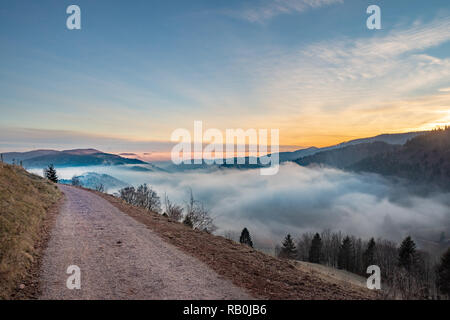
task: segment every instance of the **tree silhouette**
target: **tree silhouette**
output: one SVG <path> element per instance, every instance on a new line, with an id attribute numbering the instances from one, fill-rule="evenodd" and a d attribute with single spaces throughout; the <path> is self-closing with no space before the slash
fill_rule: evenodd
<path id="1" fill-rule="evenodd" d="M 414 266 L 416 259 L 416 246 L 414 242 L 409 235 L 403 241 L 400 246 L 399 251 L 398 262 L 398 266 L 401 267 L 405 268 L 406 270 L 410 271 L 413 266 Z"/>
<path id="2" fill-rule="evenodd" d="M 280 257 L 290 259 L 295 259 L 297 254 L 296 246 L 295 245 L 290 234 L 288 234 L 285 238 L 282 244 L 282 247 L 280 253 Z"/>
<path id="3" fill-rule="evenodd" d="M 240 239 L 240 243 L 245 244 L 253 248 L 253 242 L 252 242 L 250 234 L 247 228 L 244 228 L 241 233 Z"/>
<path id="4" fill-rule="evenodd" d="M 59 182 L 58 181 L 58 178 L 56 170 L 53 165 L 54 164 L 50 164 L 47 168 L 44 169 L 44 176 L 49 180 L 55 183 Z"/>
<path id="5" fill-rule="evenodd" d="M 314 237 L 311 242 L 311 245 L 309 253 L 309 262 L 316 263 L 320 263 L 321 259 L 322 249 L 322 240 L 319 234 L 320 233 L 316 233 Z"/>
<path id="6" fill-rule="evenodd" d="M 353 271 L 354 267 L 354 249 L 353 244 L 349 236 L 346 236 L 343 240 L 343 241 L 339 249 L 338 258 L 338 268 L 340 269 L 344 269 L 349 271 Z"/>
<path id="7" fill-rule="evenodd" d="M 375 261 L 375 248 L 376 244 L 374 238 L 370 238 L 369 242 L 366 249 L 363 254 L 364 271 L 366 270 L 368 266 L 373 265 L 374 265 Z"/>

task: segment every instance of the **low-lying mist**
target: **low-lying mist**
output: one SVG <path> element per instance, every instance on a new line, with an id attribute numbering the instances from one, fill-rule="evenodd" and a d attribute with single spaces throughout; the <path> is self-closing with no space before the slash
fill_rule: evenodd
<path id="1" fill-rule="evenodd" d="M 134 172 L 113 167 L 91 167 L 58 169 L 59 178 L 69 179 L 73 176 L 88 172 L 106 173 L 132 185 L 147 183 L 153 187 L 161 197 L 166 193 L 172 201 L 182 204 L 188 199 L 189 188 L 192 188 L 195 198 L 204 202 L 209 209 L 219 229 L 218 234 L 229 232 L 237 234 L 245 227 L 249 229 L 256 245 L 260 248 L 271 249 L 289 232 L 295 237 L 304 232 L 319 232 L 326 228 L 366 238 L 379 237 L 397 241 L 409 234 L 423 239 L 437 240 L 442 232 L 450 233 L 450 198 L 448 193 L 432 193 L 425 196 L 409 192 L 407 187 L 394 185 L 377 175 L 351 173 L 333 169 L 319 168 L 305 168 L 292 163 L 281 164 L 279 174 L 272 176 L 261 176 L 259 170 L 242 170 L 226 169 L 209 172 L 197 170 L 173 173 L 159 172 Z M 117 190 L 107 190 L 111 193 Z"/>

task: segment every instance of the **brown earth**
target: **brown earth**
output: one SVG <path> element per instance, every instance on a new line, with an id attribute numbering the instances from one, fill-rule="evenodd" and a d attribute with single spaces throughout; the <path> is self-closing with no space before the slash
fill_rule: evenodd
<path id="1" fill-rule="evenodd" d="M 125 300 L 136 299 L 142 300 L 153 299 L 225 300 L 246 299 L 254 299 L 246 291 L 220 276 L 205 264 L 164 240 L 155 232 L 123 212 L 98 195 L 76 187 L 59 185 L 65 196 L 65 200 L 57 217 L 42 263 L 40 281 L 42 292 L 40 299 L 62 300 L 73 299 L 103 299 Z M 66 286 L 70 276 L 67 272 L 69 266 L 77 266 L 80 271 L 80 289 L 70 289 Z"/>
<path id="2" fill-rule="evenodd" d="M 331 281 L 298 267 L 296 263 L 276 258 L 225 238 L 194 230 L 180 223 L 171 220 L 161 215 L 136 207 L 129 205 L 117 198 L 110 195 L 92 191 L 110 202 L 117 208 L 126 213 L 152 230 L 169 243 L 172 244 L 203 262 L 220 275 L 229 279 L 236 285 L 246 289 L 255 297 L 265 299 L 377 299 L 376 293 L 351 283 Z"/>

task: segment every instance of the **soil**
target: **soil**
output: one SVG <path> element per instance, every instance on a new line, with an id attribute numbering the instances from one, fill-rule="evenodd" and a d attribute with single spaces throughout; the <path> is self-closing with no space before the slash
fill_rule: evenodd
<path id="1" fill-rule="evenodd" d="M 132 217 L 159 235 L 162 239 L 201 261 L 218 274 L 230 280 L 237 286 L 245 289 L 257 298 L 266 299 L 377 299 L 375 292 L 350 282 L 340 281 L 330 281 L 323 277 L 312 274 L 309 270 L 304 270 L 292 261 L 279 259 L 230 240 L 201 231 L 196 231 L 180 223 L 158 214 L 150 212 L 144 209 L 129 205 L 118 198 L 98 192 L 92 191 L 108 201 L 121 211 Z"/>

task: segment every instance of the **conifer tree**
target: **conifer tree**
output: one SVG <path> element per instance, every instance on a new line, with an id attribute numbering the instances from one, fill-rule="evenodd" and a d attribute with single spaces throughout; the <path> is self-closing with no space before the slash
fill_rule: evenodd
<path id="1" fill-rule="evenodd" d="M 354 265 L 354 251 L 353 244 L 349 236 L 346 236 L 343 240 L 343 241 L 339 249 L 338 258 L 338 268 L 340 269 L 344 269 L 349 271 L 353 271 Z"/>
<path id="2" fill-rule="evenodd" d="M 44 176 L 49 180 L 55 183 L 59 182 L 58 181 L 58 178 L 56 170 L 53 165 L 54 164 L 50 164 L 47 168 L 44 169 Z"/>
<path id="3" fill-rule="evenodd" d="M 399 250 L 398 263 L 399 267 L 402 267 L 409 271 L 411 270 L 411 269 L 414 265 L 416 261 L 416 246 L 414 242 L 411 238 L 412 237 L 408 236 L 403 241 L 400 246 Z"/>
<path id="4" fill-rule="evenodd" d="M 311 245 L 309 253 L 309 262 L 316 263 L 320 263 L 321 259 L 322 249 L 322 240 L 319 234 L 320 233 L 316 233 L 311 242 Z"/>
<path id="5" fill-rule="evenodd" d="M 240 243 L 245 244 L 253 248 L 253 242 L 252 242 L 250 234 L 247 228 L 244 228 L 241 233 L 240 239 Z"/>
<path id="6" fill-rule="evenodd" d="M 375 248 L 376 244 L 374 238 L 370 238 L 369 242 L 366 249 L 363 254 L 363 258 L 364 268 L 363 273 L 367 268 L 368 266 L 376 264 L 375 263 Z"/>
<path id="7" fill-rule="evenodd" d="M 282 244 L 282 247 L 280 253 L 280 257 L 290 259 L 295 259 L 297 254 L 296 246 L 295 245 L 290 234 L 288 234 L 285 238 Z"/>

